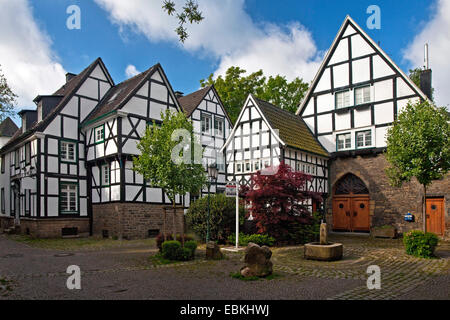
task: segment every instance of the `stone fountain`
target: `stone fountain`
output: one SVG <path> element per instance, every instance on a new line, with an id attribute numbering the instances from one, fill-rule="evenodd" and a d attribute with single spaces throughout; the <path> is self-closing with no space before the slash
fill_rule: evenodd
<path id="1" fill-rule="evenodd" d="M 328 234 L 327 227 L 326 223 L 322 222 L 320 228 L 320 242 L 309 243 L 305 244 L 304 249 L 304 254 L 306 259 L 314 260 L 327 261 L 332 261 L 341 260 L 343 255 L 343 245 L 340 243 L 328 243 Z"/>

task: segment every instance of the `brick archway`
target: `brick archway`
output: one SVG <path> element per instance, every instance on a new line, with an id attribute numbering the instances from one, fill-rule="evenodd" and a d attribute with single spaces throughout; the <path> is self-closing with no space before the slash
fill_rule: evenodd
<path id="1" fill-rule="evenodd" d="M 369 189 L 363 180 L 352 173 L 347 173 L 340 176 L 334 184 L 333 187 L 333 204 L 332 208 L 333 222 L 333 230 L 340 231 L 362 232 L 366 232 L 370 231 L 370 202 Z"/>

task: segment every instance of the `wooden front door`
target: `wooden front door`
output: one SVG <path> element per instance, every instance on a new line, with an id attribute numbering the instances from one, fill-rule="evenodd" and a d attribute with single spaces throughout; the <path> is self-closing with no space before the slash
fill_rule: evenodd
<path id="1" fill-rule="evenodd" d="M 444 198 L 427 198 L 426 201 L 426 227 L 427 231 L 440 235 L 444 235 Z"/>
<path id="2" fill-rule="evenodd" d="M 335 230 L 352 231 L 350 232 L 359 231 L 369 231 L 370 229 L 369 196 L 341 196 L 339 197 L 335 197 L 333 201 L 333 229 Z"/>

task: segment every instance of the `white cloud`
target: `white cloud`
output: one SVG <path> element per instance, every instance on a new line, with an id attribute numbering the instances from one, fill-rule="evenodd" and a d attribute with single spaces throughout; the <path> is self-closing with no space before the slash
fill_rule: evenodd
<path id="1" fill-rule="evenodd" d="M 135 76 L 141 72 L 139 71 L 138 71 L 134 65 L 129 65 L 126 67 L 125 74 L 128 78 L 130 78 L 134 76 Z"/>
<path id="2" fill-rule="evenodd" d="M 144 34 L 150 41 L 155 42 L 163 41 L 173 43 L 190 52 L 203 56 L 214 57 L 218 63 L 217 73 L 222 74 L 230 66 L 237 65 L 251 73 L 262 68 L 266 75 L 284 74 L 289 80 L 299 76 L 307 80 L 311 80 L 317 71 L 323 56 L 318 50 L 310 33 L 299 22 L 282 25 L 277 25 L 261 21 L 255 22 L 245 10 L 245 0 L 198 0 L 199 6 L 205 18 L 200 24 L 187 25 L 189 37 L 185 43 L 181 44 L 174 30 L 177 26 L 177 19 L 164 13 L 161 7 L 161 1 L 136 0 L 132 1 L 112 0 L 95 0 L 101 7 L 109 13 L 111 21 L 119 26 L 121 33 L 129 30 Z M 185 0 L 175 0 L 178 8 L 182 6 Z"/>
<path id="3" fill-rule="evenodd" d="M 52 93 L 65 82 L 65 71 L 55 56 L 51 49 L 51 41 L 47 34 L 43 32 L 34 20 L 31 7 L 27 0 L 16 0 L 12 1 L 4 0 L 0 0 L 0 64 L 4 74 L 13 90 L 18 96 L 18 107 L 34 107 L 32 100 L 39 94 L 47 94 Z"/>
<path id="4" fill-rule="evenodd" d="M 430 66 L 433 72 L 432 78 L 436 104 L 449 107 L 450 101 L 450 90 L 448 90 L 448 83 L 450 83 L 450 64 L 448 60 L 450 49 L 450 18 L 450 1 L 446 0 L 439 0 L 435 5 L 435 11 L 430 21 L 425 24 L 422 31 L 417 35 L 412 42 L 406 49 L 404 53 L 404 58 L 410 62 L 412 67 L 424 66 L 424 44 L 428 42 L 429 46 Z"/>

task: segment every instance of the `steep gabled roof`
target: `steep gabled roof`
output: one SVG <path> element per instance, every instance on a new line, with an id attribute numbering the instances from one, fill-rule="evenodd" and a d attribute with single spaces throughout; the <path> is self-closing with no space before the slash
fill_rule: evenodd
<path id="1" fill-rule="evenodd" d="M 37 122 L 24 133 L 18 131 L 10 140 L 0 151 L 1 153 L 5 150 L 31 136 L 33 133 L 45 130 L 46 127 L 54 118 L 64 107 L 81 86 L 98 64 L 100 64 L 107 74 L 108 78 L 112 81 L 106 68 L 101 58 L 98 58 L 86 68 L 82 72 L 75 76 L 66 83 L 53 94 L 53 95 L 62 97 L 61 101 L 57 104 L 53 110 L 43 119 L 39 122 Z M 39 95 L 34 101 L 39 101 Z"/>
<path id="2" fill-rule="evenodd" d="M 322 75 L 324 70 L 327 66 L 335 51 L 338 45 L 341 38 L 349 25 L 355 29 L 362 37 L 372 48 L 376 52 L 389 64 L 391 68 L 395 69 L 402 77 L 406 82 L 423 100 L 427 100 L 428 98 L 414 82 L 396 65 L 393 61 L 381 48 L 378 44 L 376 44 L 370 36 L 348 15 L 347 15 L 336 36 L 330 48 L 327 52 L 317 73 L 313 80 L 309 89 L 306 94 L 304 99 L 300 104 L 296 114 L 300 114 L 307 104 L 317 85 Z"/>
<path id="3" fill-rule="evenodd" d="M 223 110 L 225 115 L 230 123 L 233 124 L 227 112 L 217 91 L 213 85 L 209 85 L 199 90 L 185 96 L 178 98 L 179 103 L 185 113 L 187 117 L 190 117 L 194 111 L 200 104 L 206 96 L 210 90 L 213 90 L 217 98 L 219 103 Z"/>
<path id="4" fill-rule="evenodd" d="M 0 136 L 3 137 L 13 137 L 14 135 L 19 129 L 15 123 L 10 119 L 10 117 L 5 118 L 0 124 Z"/>
<path id="5" fill-rule="evenodd" d="M 153 72 L 158 68 L 159 64 L 153 66 L 147 70 L 112 87 L 103 98 L 100 102 L 94 109 L 86 118 L 82 123 L 85 124 L 103 115 L 119 109 L 134 95 Z"/>
<path id="6" fill-rule="evenodd" d="M 315 138 L 302 118 L 263 100 L 253 97 L 253 99 L 273 129 L 278 130 L 278 136 L 286 145 L 326 157 L 330 155 Z"/>
<path id="7" fill-rule="evenodd" d="M 211 85 L 203 88 L 199 90 L 185 96 L 179 97 L 178 100 L 181 106 L 187 117 L 189 117 L 193 112 L 199 105 L 206 95 L 211 87 Z"/>

